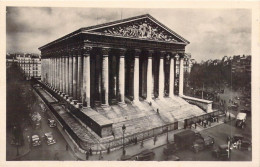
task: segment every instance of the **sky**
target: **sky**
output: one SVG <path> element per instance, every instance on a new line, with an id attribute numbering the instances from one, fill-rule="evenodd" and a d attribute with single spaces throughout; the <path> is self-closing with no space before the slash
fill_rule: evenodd
<path id="1" fill-rule="evenodd" d="M 251 10 L 247 9 L 147 9 L 138 8 L 134 9 L 120 8 L 68 8 L 56 7 L 52 8 L 46 7 L 8 7 L 6 14 L 7 52 L 11 53 L 18 52 L 40 53 L 38 48 L 54 40 L 80 28 L 113 21 L 144 14 L 149 14 L 162 23 L 189 41 L 191 42 L 186 47 L 186 52 L 191 54 L 194 59 L 199 62 L 211 59 L 220 59 L 224 56 L 242 55 L 244 54 L 248 55 L 251 54 Z"/>

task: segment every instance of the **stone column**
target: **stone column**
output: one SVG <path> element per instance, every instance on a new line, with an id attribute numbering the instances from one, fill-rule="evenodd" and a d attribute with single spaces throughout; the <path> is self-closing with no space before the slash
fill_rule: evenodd
<path id="1" fill-rule="evenodd" d="M 173 97 L 174 95 L 174 70 L 175 72 L 174 67 L 174 59 L 172 54 L 171 53 L 170 60 L 170 67 L 169 82 L 169 97 Z"/>
<path id="2" fill-rule="evenodd" d="M 59 73 L 58 62 L 59 60 L 57 56 L 56 59 L 56 89 L 59 90 Z"/>
<path id="3" fill-rule="evenodd" d="M 52 88 L 53 86 L 53 70 L 54 72 L 53 66 L 54 64 L 52 56 L 51 58 L 51 69 L 50 67 L 51 71 L 50 70 L 51 78 L 51 82 L 50 80 L 51 83 Z"/>
<path id="4" fill-rule="evenodd" d="M 41 81 L 44 82 L 45 82 L 44 67 L 45 69 L 44 65 L 45 67 L 45 59 L 42 59 L 41 62 Z"/>
<path id="5" fill-rule="evenodd" d="M 135 102 L 139 102 L 139 58 L 141 51 L 139 49 L 135 49 L 135 54 L 134 52 L 135 56 L 134 54 L 135 58 L 134 67 L 134 90 L 133 94 L 134 92 L 134 97 L 133 101 Z"/>
<path id="6" fill-rule="evenodd" d="M 62 57 L 60 54 L 59 61 L 59 91 L 63 92 L 62 91 L 62 84 L 63 86 L 62 81 Z"/>
<path id="7" fill-rule="evenodd" d="M 69 77 L 68 79 L 69 87 L 69 96 L 72 97 L 73 95 L 73 55 L 71 52 L 69 55 L 69 71 L 68 69 L 69 73 Z"/>
<path id="8" fill-rule="evenodd" d="M 81 52 L 80 50 L 78 53 L 78 67 L 77 82 L 77 99 L 80 101 L 82 101 L 82 88 L 83 72 L 83 64 Z"/>
<path id="9" fill-rule="evenodd" d="M 78 69 L 78 65 L 77 54 L 75 51 L 73 54 L 73 97 L 72 95 L 73 99 L 75 99 L 76 101 L 77 97 L 77 81 Z"/>
<path id="10" fill-rule="evenodd" d="M 180 63 L 179 74 L 180 72 L 179 77 L 179 96 L 182 96 L 183 94 L 183 86 L 184 78 L 183 69 L 184 71 L 183 66 L 183 58 L 181 55 L 180 59 Z"/>
<path id="11" fill-rule="evenodd" d="M 83 89 L 82 87 L 83 94 L 82 99 L 83 107 L 90 107 L 90 52 L 92 49 L 91 47 L 87 47 L 83 49 Z"/>
<path id="12" fill-rule="evenodd" d="M 109 105 L 109 65 L 108 56 L 110 49 L 110 48 L 103 47 L 102 50 L 103 61 L 102 62 L 102 88 L 103 92 L 102 95 L 104 96 L 102 101 L 102 105 L 107 106 Z"/>
<path id="13" fill-rule="evenodd" d="M 124 104 L 125 104 L 125 52 L 126 50 L 122 48 L 121 48 L 119 52 L 119 57 L 120 55 L 119 62 L 119 93 L 118 91 L 119 97 L 119 103 Z"/>
<path id="14" fill-rule="evenodd" d="M 62 92 L 65 93 L 66 93 L 66 78 L 65 80 L 66 76 L 66 65 L 65 67 L 66 63 L 66 59 L 65 55 L 63 55 L 62 62 L 62 67 L 63 65 L 62 70 L 62 75 L 63 73 L 62 80 L 63 88 Z"/>
<path id="15" fill-rule="evenodd" d="M 59 88 L 58 87 L 58 82 L 57 77 L 58 79 L 57 71 L 58 73 L 57 66 L 57 60 L 58 60 L 56 56 L 55 59 L 55 89 Z"/>
<path id="16" fill-rule="evenodd" d="M 146 100 L 149 102 L 153 101 L 152 100 L 154 83 L 153 81 L 152 68 L 152 56 L 153 52 L 154 51 L 150 50 L 148 52 L 148 57 L 147 72 L 147 96 Z"/>
<path id="17" fill-rule="evenodd" d="M 160 54 L 160 58 L 159 73 L 159 92 L 158 90 L 159 95 L 158 98 L 161 99 L 164 97 L 164 85 L 165 87 L 164 83 L 165 85 L 164 74 L 164 56 L 165 52 L 163 51 L 161 51 Z"/>
<path id="18" fill-rule="evenodd" d="M 69 54 L 68 52 L 65 58 L 65 84 L 66 90 L 65 92 L 68 96 L 69 94 Z"/>

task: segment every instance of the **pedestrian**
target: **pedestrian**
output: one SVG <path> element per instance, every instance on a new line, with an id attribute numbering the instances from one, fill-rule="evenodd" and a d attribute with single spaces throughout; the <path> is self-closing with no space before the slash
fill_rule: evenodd
<path id="1" fill-rule="evenodd" d="M 195 123 L 195 130 L 197 126 L 197 123 Z"/>
<path id="2" fill-rule="evenodd" d="M 137 140 L 138 141 L 136 136 L 135 139 L 135 144 L 137 144 Z"/>
<path id="3" fill-rule="evenodd" d="M 90 159 L 89 158 L 89 153 L 90 152 L 86 151 L 86 160 Z"/>
<path id="4" fill-rule="evenodd" d="M 144 143 L 142 139 L 140 147 L 143 148 L 144 146 L 143 147 Z"/>
<path id="5" fill-rule="evenodd" d="M 66 151 L 68 151 L 68 144 L 66 144 Z"/>
<path id="6" fill-rule="evenodd" d="M 100 151 L 99 160 L 103 159 L 102 153 L 101 149 Z"/>
<path id="7" fill-rule="evenodd" d="M 91 146 L 89 150 L 89 155 L 92 156 L 92 151 Z"/>
<path id="8" fill-rule="evenodd" d="M 58 153 L 57 151 L 54 156 L 54 160 L 59 160 Z"/>
<path id="9" fill-rule="evenodd" d="M 238 148 L 240 151 L 241 147 L 241 140 L 238 140 Z"/>
<path id="10" fill-rule="evenodd" d="M 157 136 L 154 136 L 154 146 L 157 140 Z"/>
<path id="11" fill-rule="evenodd" d="M 157 107 L 157 114 L 159 114 L 159 109 Z"/>

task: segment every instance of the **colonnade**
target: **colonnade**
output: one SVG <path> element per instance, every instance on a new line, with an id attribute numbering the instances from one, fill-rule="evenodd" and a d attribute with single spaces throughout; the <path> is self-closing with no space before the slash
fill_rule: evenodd
<path id="1" fill-rule="evenodd" d="M 91 68 L 90 55 L 91 47 L 83 50 L 74 52 L 52 55 L 43 57 L 42 62 L 42 81 L 46 83 L 63 96 L 69 99 L 79 100 L 77 101 L 83 104 L 84 107 L 90 107 L 91 95 L 91 87 L 90 83 L 91 79 L 90 66 Z M 104 99 L 101 105 L 108 106 L 109 104 L 109 52 L 112 48 L 104 47 L 101 48 L 102 58 L 102 88 Z M 120 47 L 119 51 L 118 86 L 118 103 L 125 104 L 125 57 L 126 49 Z M 146 79 L 147 95 L 146 100 L 151 102 L 154 92 L 154 80 L 152 68 L 153 62 L 152 56 L 155 52 L 152 50 L 148 50 L 147 71 Z M 139 59 L 141 51 L 140 49 L 135 49 L 134 54 L 133 91 L 133 102 L 139 102 L 139 84 L 140 80 L 139 73 Z M 160 52 L 159 71 L 159 75 L 158 98 L 163 98 L 164 96 L 165 85 L 164 64 L 164 56 L 169 53 L 162 51 Z M 170 62 L 169 81 L 169 97 L 173 97 L 174 93 L 175 61 L 175 55 L 171 54 L 169 62 Z M 183 57 L 179 57 L 179 94 L 181 97 L 183 94 Z"/>

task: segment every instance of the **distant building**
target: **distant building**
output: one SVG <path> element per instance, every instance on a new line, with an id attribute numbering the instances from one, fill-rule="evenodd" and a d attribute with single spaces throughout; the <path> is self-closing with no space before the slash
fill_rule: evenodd
<path id="1" fill-rule="evenodd" d="M 38 78 L 42 77 L 41 76 L 41 57 L 39 55 L 31 54 L 17 54 L 16 57 L 18 64 L 23 71 L 27 79 L 31 79 L 31 77 Z"/>
<path id="2" fill-rule="evenodd" d="M 7 53 L 6 58 L 6 66 L 7 68 L 14 64 L 18 64 L 16 63 L 18 62 L 14 54 L 11 54 Z"/>
<path id="3" fill-rule="evenodd" d="M 232 65 L 232 73 L 251 73 L 251 55 L 246 55 L 248 56 L 242 55 L 244 56 L 236 55 L 234 56 L 233 57 L 233 58 L 231 62 L 232 63 L 231 67 Z"/>

